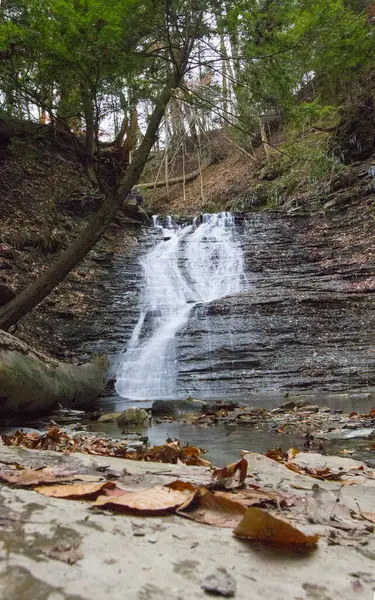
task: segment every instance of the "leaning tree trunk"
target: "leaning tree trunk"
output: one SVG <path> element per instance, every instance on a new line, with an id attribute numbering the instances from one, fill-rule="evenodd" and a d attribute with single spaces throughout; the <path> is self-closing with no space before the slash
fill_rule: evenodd
<path id="1" fill-rule="evenodd" d="M 39 352 L 8 333 L 0 330 L 0 416 L 10 414 L 46 411 L 60 405 L 64 408 L 85 409 L 90 408 L 94 399 L 104 390 L 107 378 L 108 365 L 104 357 L 96 359 L 92 362 L 81 365 L 77 365 L 60 362 Z"/>
<path id="2" fill-rule="evenodd" d="M 188 57 L 186 56 L 181 66 L 170 78 L 158 99 L 151 116 L 144 139 L 134 155 L 132 163 L 127 169 L 119 185 L 107 195 L 104 202 L 75 241 L 71 245 L 46 272 L 13 300 L 0 310 L 0 329 L 6 330 L 41 302 L 89 252 L 99 240 L 108 227 L 134 185 L 136 184 L 142 172 L 150 151 L 156 140 L 158 129 L 173 91 L 179 84 L 184 74 Z"/>

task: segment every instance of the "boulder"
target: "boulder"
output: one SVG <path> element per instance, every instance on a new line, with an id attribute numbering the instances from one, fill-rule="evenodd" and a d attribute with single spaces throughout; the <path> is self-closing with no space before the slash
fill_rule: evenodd
<path id="1" fill-rule="evenodd" d="M 319 439 L 330 440 L 345 440 L 358 439 L 362 438 L 367 439 L 375 437 L 375 428 L 368 428 L 364 428 L 350 429 L 338 429 L 333 431 L 321 433 L 316 433 L 315 437 Z"/>
<path id="2" fill-rule="evenodd" d="M 97 420 L 98 423 L 109 423 L 116 422 L 119 417 L 120 417 L 122 413 L 120 412 L 115 412 L 113 413 L 109 413 L 101 415 Z"/>
<path id="3" fill-rule="evenodd" d="M 189 397 L 184 400 L 155 400 L 152 405 L 152 416 L 171 416 L 186 412 L 199 412 L 209 405 L 206 402 L 196 399 Z"/>
<path id="4" fill-rule="evenodd" d="M 129 408 L 124 411 L 118 416 L 117 421 L 118 426 L 141 426 L 145 424 L 148 418 L 148 413 L 144 409 L 136 408 Z"/>
<path id="5" fill-rule="evenodd" d="M 298 399 L 294 400 L 290 400 L 278 406 L 277 409 L 282 411 L 286 411 L 303 408 L 304 407 L 309 405 L 310 404 L 307 400 L 303 399 Z"/>
<path id="6" fill-rule="evenodd" d="M 60 362 L 39 352 L 9 333 L 0 330 L 0 414 L 27 413 L 46 411 L 51 410 L 59 405 L 64 408 L 85 409 L 89 407 L 92 402 L 104 389 L 107 376 L 108 362 L 105 357 L 99 357 L 92 362 L 80 365 L 76 365 Z"/>

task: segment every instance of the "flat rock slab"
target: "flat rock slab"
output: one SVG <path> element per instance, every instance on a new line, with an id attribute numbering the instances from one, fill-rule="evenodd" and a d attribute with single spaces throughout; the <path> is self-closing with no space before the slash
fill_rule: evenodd
<path id="1" fill-rule="evenodd" d="M 333 440 L 346 440 L 357 439 L 362 438 L 367 439 L 375 437 L 375 428 L 363 428 L 351 429 L 342 429 L 315 435 L 318 439 Z"/>
<path id="2" fill-rule="evenodd" d="M 305 467 L 305 466 L 317 469 L 322 469 L 327 468 L 331 470 L 339 469 L 343 469 L 347 470 L 364 468 L 365 464 L 361 461 L 355 460 L 350 458 L 335 456 L 328 456 L 317 453 L 310 453 L 300 452 L 295 458 L 290 461 L 295 464 Z"/>
<path id="3" fill-rule="evenodd" d="M 327 600 L 372 599 L 375 586 L 375 535 L 370 535 L 366 547 L 329 545 L 322 538 L 316 550 L 309 552 L 246 542 L 234 538 L 231 530 L 211 527 L 175 516 L 148 518 L 92 511 L 86 502 L 48 498 L 34 491 L 0 486 L 0 597 L 9 600 L 122 600 L 196 600 L 207 596 L 201 586 L 214 584 L 225 593 L 234 593 L 235 599 L 268 598 L 280 600 L 317 598 Z M 85 455 L 68 456 L 54 453 L 0 447 L 0 465 L 18 462 L 26 466 L 51 464 L 95 469 L 104 465 L 123 472 L 121 483 L 133 490 L 177 479 L 208 481 L 211 474 L 204 468 L 140 462 Z M 311 486 L 316 480 L 296 474 L 268 458 L 251 453 L 248 457 L 250 472 L 260 485 L 268 484 L 276 489 L 290 489 L 290 481 Z M 365 511 L 373 503 L 375 484 L 374 480 L 366 485 L 344 486 L 355 490 L 355 502 Z M 337 490 L 341 485 L 335 482 L 322 482 L 324 487 Z M 218 575 L 226 575 L 228 585 L 221 586 Z M 207 581 L 208 577 L 216 574 L 216 580 Z"/>

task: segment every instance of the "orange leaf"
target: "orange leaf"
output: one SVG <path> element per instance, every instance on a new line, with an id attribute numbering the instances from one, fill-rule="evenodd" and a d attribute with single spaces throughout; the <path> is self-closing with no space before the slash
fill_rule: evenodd
<path id="1" fill-rule="evenodd" d="M 240 484 L 244 482 L 247 476 L 248 462 L 243 458 L 237 462 L 229 465 L 221 469 L 214 470 L 211 477 L 219 481 L 225 483 L 225 479 L 226 480 L 232 479 L 237 472 L 239 472 L 239 482 Z"/>
<path id="2" fill-rule="evenodd" d="M 241 538 L 253 540 L 259 540 L 269 542 L 287 544 L 294 544 L 315 545 L 318 541 L 318 534 L 307 535 L 295 527 L 286 520 L 272 515 L 265 510 L 259 508 L 251 507 L 247 510 L 242 520 L 234 531 L 234 535 Z"/>
<path id="3" fill-rule="evenodd" d="M 202 454 L 201 450 L 199 448 L 192 446 L 187 446 L 183 448 L 183 455 L 187 457 L 192 457 L 190 456 L 198 457 Z"/>
<path id="4" fill-rule="evenodd" d="M 294 448 L 294 447 L 288 450 L 287 456 L 288 460 L 291 460 L 297 456 L 300 452 L 298 448 Z"/>
<path id="5" fill-rule="evenodd" d="M 116 484 L 110 480 L 98 483 L 89 483 L 65 485 L 47 486 L 36 487 L 35 490 L 41 494 L 50 497 L 72 499 L 94 499 L 103 492 L 107 492 L 116 488 Z M 126 493 L 124 489 L 121 493 Z"/>
<path id="6" fill-rule="evenodd" d="M 269 458 L 278 462 L 284 462 L 288 460 L 288 455 L 281 448 L 278 448 L 274 449 L 268 450 L 265 456 Z"/>
<path id="7" fill-rule="evenodd" d="M 361 516 L 367 520 L 375 524 L 375 513 L 371 512 L 361 512 Z"/>
<path id="8" fill-rule="evenodd" d="M 147 514 L 156 514 L 174 511 L 183 504 L 194 493 L 188 489 L 183 491 L 175 490 L 162 486 L 158 486 L 148 489 L 135 492 L 130 492 L 118 497 L 99 496 L 94 505 L 116 511 L 131 512 L 141 512 Z"/>

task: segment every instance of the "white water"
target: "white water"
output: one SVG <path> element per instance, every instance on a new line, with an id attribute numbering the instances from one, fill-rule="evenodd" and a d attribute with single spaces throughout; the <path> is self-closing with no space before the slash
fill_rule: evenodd
<path id="1" fill-rule="evenodd" d="M 158 217 L 154 217 L 154 225 L 162 230 L 163 238 L 141 261 L 144 272 L 144 285 L 140 303 L 140 316 L 126 350 L 120 358 L 117 374 L 116 391 L 122 397 L 134 400 L 148 400 L 162 398 L 173 398 L 177 396 L 177 384 L 178 368 L 176 352 L 176 334 L 187 322 L 191 311 L 195 304 L 208 302 L 240 292 L 244 284 L 244 268 L 242 251 L 236 239 L 233 216 L 229 213 L 221 213 L 214 215 L 203 215 L 202 222 L 178 229 L 169 217 L 166 228 L 160 227 Z"/>

